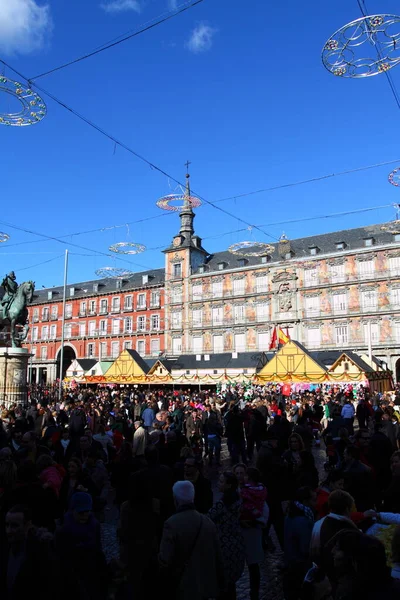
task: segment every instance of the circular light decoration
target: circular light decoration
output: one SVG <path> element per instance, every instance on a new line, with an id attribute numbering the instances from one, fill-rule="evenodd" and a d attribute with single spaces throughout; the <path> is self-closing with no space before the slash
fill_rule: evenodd
<path id="1" fill-rule="evenodd" d="M 110 278 L 117 279 L 126 277 L 130 277 L 134 275 L 134 272 L 124 269 L 107 266 L 96 270 L 95 273 L 98 276 L 104 278 Z"/>
<path id="2" fill-rule="evenodd" d="M 399 167 L 395 169 L 389 174 L 388 179 L 389 183 L 397 187 L 400 187 L 400 167 Z"/>
<path id="3" fill-rule="evenodd" d="M 272 254 L 274 250 L 273 246 L 265 243 L 252 241 L 242 241 L 244 242 L 239 242 L 232 245 L 227 250 L 234 255 L 251 257 L 253 256 L 258 257 Z"/>
<path id="4" fill-rule="evenodd" d="M 340 77 L 359 78 L 373 76 L 387 71 L 399 64 L 400 60 L 400 16 L 383 14 L 379 15 L 366 16 L 355 20 L 345 25 L 335 32 L 325 44 L 322 53 L 322 60 L 325 67 L 333 74 Z"/>
<path id="5" fill-rule="evenodd" d="M 123 254 L 134 255 L 142 253 L 146 250 L 146 246 L 139 244 L 131 242 L 120 242 L 109 246 L 109 250 L 116 253 Z"/>
<path id="6" fill-rule="evenodd" d="M 188 202 L 191 208 L 196 208 L 202 205 L 201 201 L 198 197 L 194 196 L 190 196 L 183 194 L 170 194 L 160 198 L 156 203 L 158 207 L 164 210 L 179 212 L 185 208 L 185 203 Z M 184 203 L 178 206 L 171 205 L 171 202 L 181 202 Z"/>
<path id="7" fill-rule="evenodd" d="M 396 220 L 381 226 L 381 230 L 384 231 L 388 232 L 392 234 L 400 234 L 400 220 Z"/>
<path id="8" fill-rule="evenodd" d="M 0 113 L 0 124 L 10 126 L 23 126 L 35 124 L 43 119 L 47 112 L 46 105 L 42 99 L 36 92 L 20 83 L 0 75 L 0 93 L 8 94 L 19 101 L 21 105 L 21 111 L 14 113 Z"/>
<path id="9" fill-rule="evenodd" d="M 10 237 L 7 233 L 4 232 L 0 232 L 0 243 L 3 243 L 8 241 Z"/>

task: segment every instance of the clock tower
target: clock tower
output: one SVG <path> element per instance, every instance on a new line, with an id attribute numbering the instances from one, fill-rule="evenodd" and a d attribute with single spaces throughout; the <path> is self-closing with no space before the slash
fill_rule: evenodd
<path id="1" fill-rule="evenodd" d="M 209 253 L 202 246 L 202 241 L 200 237 L 194 234 L 194 228 L 193 224 L 195 216 L 192 205 L 190 186 L 190 174 L 186 173 L 186 187 L 182 207 L 180 211 L 180 226 L 179 233 L 173 237 L 172 244 L 164 250 L 165 258 L 165 281 L 166 293 L 165 316 L 165 336 L 167 353 L 177 355 L 190 352 L 189 333 L 191 318 L 190 304 L 191 300 L 190 290 L 191 286 L 191 277 L 200 265 L 206 262 Z"/>

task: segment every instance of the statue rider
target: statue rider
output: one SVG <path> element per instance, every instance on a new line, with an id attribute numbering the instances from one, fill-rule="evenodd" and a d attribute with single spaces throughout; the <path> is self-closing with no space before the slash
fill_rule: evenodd
<path id="1" fill-rule="evenodd" d="M 0 303 L 4 308 L 4 312 L 8 309 L 16 293 L 18 288 L 18 284 L 16 281 L 16 276 L 13 270 L 7 275 L 5 276 L 1 284 L 1 285 L 5 291 L 3 298 L 2 298 Z"/>

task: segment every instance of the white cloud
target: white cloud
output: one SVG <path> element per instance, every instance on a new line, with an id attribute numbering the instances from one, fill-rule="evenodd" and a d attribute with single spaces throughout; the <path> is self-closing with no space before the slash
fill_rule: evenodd
<path id="1" fill-rule="evenodd" d="M 186 44 L 186 47 L 191 51 L 195 53 L 199 53 L 204 52 L 208 50 L 212 47 L 213 40 L 213 36 L 217 31 L 216 29 L 204 23 L 199 23 L 194 29 L 191 34 L 189 39 Z"/>
<path id="2" fill-rule="evenodd" d="M 44 4 L 40 5 L 34 0 L 0 0 L 0 51 L 9 54 L 18 53 L 25 54 L 38 49 L 42 47 L 45 43 L 52 30 L 52 24 L 49 5 Z"/>
<path id="3" fill-rule="evenodd" d="M 100 5 L 106 12 L 112 13 L 116 13 L 133 10 L 138 13 L 141 12 L 141 5 L 139 0 L 110 0 L 107 2 Z"/>

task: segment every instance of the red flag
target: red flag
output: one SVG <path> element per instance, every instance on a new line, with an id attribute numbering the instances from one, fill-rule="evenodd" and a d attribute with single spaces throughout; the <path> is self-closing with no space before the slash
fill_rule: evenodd
<path id="1" fill-rule="evenodd" d="M 273 332 L 270 344 L 269 349 L 270 350 L 274 349 L 277 345 L 277 340 L 278 342 L 277 336 L 276 327 L 275 325 Z"/>

